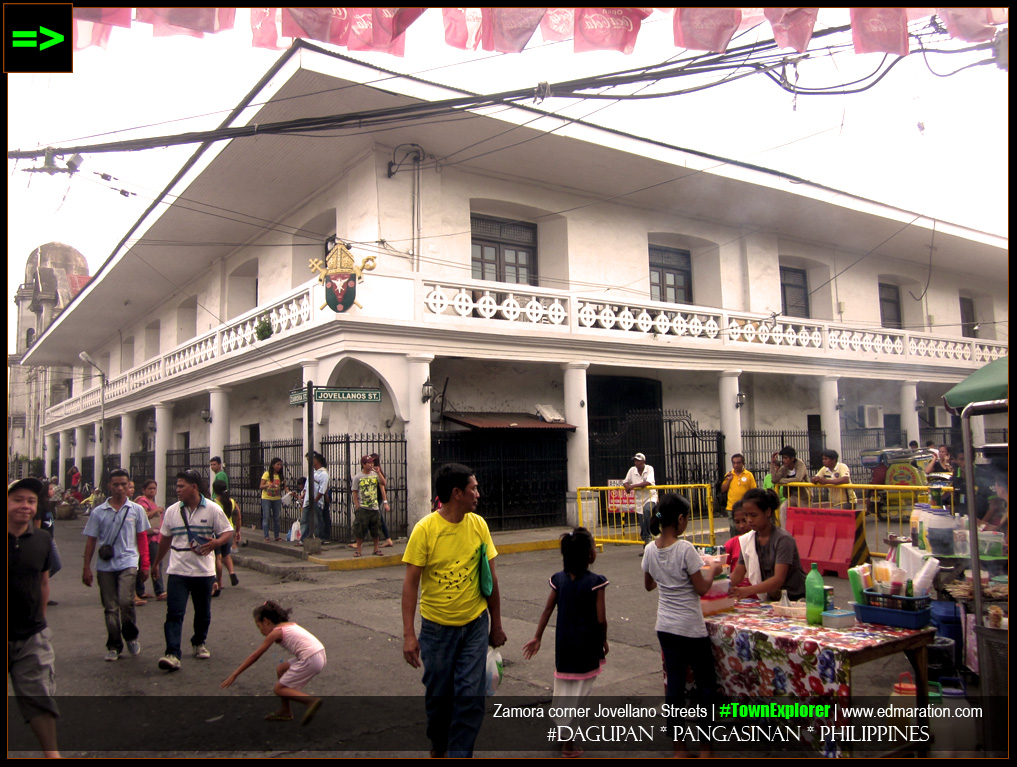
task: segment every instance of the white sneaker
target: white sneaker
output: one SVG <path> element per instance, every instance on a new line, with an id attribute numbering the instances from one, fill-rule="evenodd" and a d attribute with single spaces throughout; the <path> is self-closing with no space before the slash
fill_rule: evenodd
<path id="1" fill-rule="evenodd" d="M 127 647 L 128 651 L 131 656 L 137 656 L 141 653 L 141 648 L 140 643 L 136 640 L 132 640 L 127 642 Z"/>
<path id="2" fill-rule="evenodd" d="M 181 664 L 180 659 L 175 656 L 168 654 L 161 658 L 158 663 L 160 669 L 168 671 L 175 671 L 180 669 Z"/>
<path id="3" fill-rule="evenodd" d="M 198 659 L 208 659 L 212 656 L 209 651 L 204 644 L 192 646 L 193 652 L 193 656 Z"/>
<path id="4" fill-rule="evenodd" d="M 113 662 L 118 660 L 119 656 L 119 651 L 112 649 L 108 649 L 104 656 L 104 660 L 108 662 Z"/>

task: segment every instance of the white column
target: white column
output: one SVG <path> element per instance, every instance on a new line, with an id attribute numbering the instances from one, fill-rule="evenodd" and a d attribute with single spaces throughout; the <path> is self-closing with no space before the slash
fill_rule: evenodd
<path id="1" fill-rule="evenodd" d="M 163 498 L 170 503 L 175 497 L 175 480 L 167 479 L 167 454 L 170 449 L 173 432 L 173 403 L 156 403 L 155 408 L 155 439 L 154 450 L 155 478 L 158 483 Z"/>
<path id="2" fill-rule="evenodd" d="M 825 448 L 834 450 L 842 454 L 841 429 L 841 422 L 838 408 L 839 394 L 839 376 L 825 376 L 821 379 L 819 396 L 820 402 L 820 415 L 822 427 L 825 434 Z"/>
<path id="3" fill-rule="evenodd" d="M 917 387 L 918 382 L 914 380 L 905 380 L 900 383 L 900 406 L 901 428 L 908 434 L 903 446 L 907 447 L 907 442 L 911 440 L 918 440 L 920 445 L 920 429 L 918 412 L 914 406 L 918 398 Z"/>
<path id="4" fill-rule="evenodd" d="M 65 461 L 74 454 L 70 443 L 71 431 L 66 429 L 59 432 L 59 458 L 56 475 L 58 476 L 60 485 L 66 488 L 67 479 L 65 473 Z"/>
<path id="5" fill-rule="evenodd" d="M 209 442 L 210 456 L 222 456 L 224 447 L 229 441 L 230 412 L 229 405 L 229 388 L 213 387 L 209 390 L 211 422 L 209 426 Z"/>
<path id="6" fill-rule="evenodd" d="M 60 476 L 58 444 L 58 435 L 54 433 L 45 434 L 45 443 L 44 466 L 43 473 L 48 478 L 52 476 L 51 472 L 53 467 L 53 463 L 56 462 L 57 468 L 56 476 Z"/>
<path id="7" fill-rule="evenodd" d="M 83 426 L 77 426 L 75 430 L 74 464 L 81 472 L 87 451 L 89 427 Z M 81 483 L 90 479 L 82 476 Z"/>
<path id="8" fill-rule="evenodd" d="M 587 378 L 588 362 L 572 362 L 561 365 L 564 372 L 565 421 L 577 427 L 575 433 L 569 434 L 567 440 L 567 472 L 569 492 L 575 492 L 577 488 L 590 486 L 590 478 Z"/>
<path id="9" fill-rule="evenodd" d="M 121 416 L 120 423 L 121 430 L 120 457 L 121 466 L 129 471 L 130 469 L 130 458 L 131 452 L 139 448 L 137 439 L 136 420 L 136 415 L 133 413 L 126 413 Z M 141 478 L 135 477 L 136 488 L 140 493 L 140 484 L 147 478 Z"/>
<path id="10" fill-rule="evenodd" d="M 104 424 L 101 420 L 97 420 L 93 425 L 93 433 L 95 438 L 94 449 L 95 460 L 94 465 L 94 478 L 93 487 L 99 487 L 102 480 L 104 457 L 104 443 L 107 437 L 105 433 Z"/>
<path id="11" fill-rule="evenodd" d="M 431 472 L 431 444 L 430 401 L 423 401 L 422 394 L 423 385 L 429 378 L 430 364 L 434 359 L 434 355 L 424 354 L 407 354 L 407 389 L 405 413 L 405 433 L 407 444 L 408 534 L 415 523 L 430 512 L 432 483 Z"/>
<path id="12" fill-rule="evenodd" d="M 737 405 L 737 396 L 739 392 L 739 377 L 742 371 L 735 369 L 722 371 L 719 378 L 720 429 L 725 437 L 725 449 L 728 459 L 732 454 L 742 453 L 742 446 L 740 409 Z"/>

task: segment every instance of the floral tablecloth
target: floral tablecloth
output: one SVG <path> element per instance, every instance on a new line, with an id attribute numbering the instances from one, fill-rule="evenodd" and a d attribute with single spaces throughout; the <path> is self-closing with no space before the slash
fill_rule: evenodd
<path id="1" fill-rule="evenodd" d="M 746 601 L 738 603 L 733 612 L 719 613 L 706 617 L 706 625 L 713 644 L 719 686 L 724 694 L 732 697 L 793 695 L 798 696 L 850 696 L 850 652 L 917 634 L 918 631 L 887 626 L 859 623 L 849 629 L 830 629 L 774 615 L 772 605 Z"/>

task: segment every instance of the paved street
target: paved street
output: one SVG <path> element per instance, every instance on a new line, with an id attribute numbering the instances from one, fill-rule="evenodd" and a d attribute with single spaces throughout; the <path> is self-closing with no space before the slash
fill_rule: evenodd
<path id="1" fill-rule="evenodd" d="M 60 722 L 60 747 L 66 756 L 93 756 L 122 754 L 288 756 L 300 751 L 315 756 L 426 755 L 421 675 L 402 660 L 400 601 L 403 567 L 311 572 L 286 577 L 239 567 L 240 583 L 215 600 L 208 645 L 213 657 L 203 662 L 186 655 L 192 612 L 189 605 L 184 627 L 185 653 L 180 672 L 167 674 L 156 667 L 165 647 L 161 636 L 166 604 L 153 601 L 138 609 L 142 655 L 104 663 L 105 628 L 97 588 L 86 589 L 80 581 L 83 520 L 60 522 L 56 536 L 66 568 L 53 579 L 53 597 L 60 603 L 48 611 L 57 659 L 57 683 L 64 714 Z M 658 706 L 663 700 L 659 653 L 654 628 L 657 596 L 644 591 L 636 546 L 608 546 L 592 568 L 611 579 L 607 600 L 611 651 L 604 671 L 596 683 L 595 694 Z M 556 550 L 501 555 L 497 560 L 508 644 L 503 649 L 505 676 L 494 702 L 550 702 L 554 663 L 553 618 L 538 656 L 524 662 L 521 647 L 532 635 L 548 593 L 547 578 L 562 566 Z M 271 650 L 227 691 L 217 687 L 262 640 L 251 618 L 253 608 L 268 598 L 294 609 L 293 619 L 322 639 L 330 661 L 307 691 L 330 696 L 311 726 L 263 722 L 264 715 L 276 709 L 274 665 L 285 657 L 283 649 Z M 539 756 L 553 753 L 543 737 L 546 733 L 488 716 L 478 744 L 478 754 Z M 855 690 L 886 697 L 892 680 L 908 666 L 902 655 L 855 670 Z M 9 707 L 10 749 L 30 753 L 34 744 L 15 707 Z M 624 755 L 667 756 L 671 744 L 661 740 L 652 750 Z M 831 578 L 842 604 L 846 604 L 847 583 Z M 496 545 L 513 540 L 512 534 L 495 535 Z"/>

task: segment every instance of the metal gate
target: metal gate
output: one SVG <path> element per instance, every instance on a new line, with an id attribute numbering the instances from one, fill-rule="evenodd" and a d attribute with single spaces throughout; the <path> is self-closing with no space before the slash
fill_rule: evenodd
<path id="1" fill-rule="evenodd" d="M 567 463 L 566 432 L 562 430 L 514 429 L 485 429 L 474 431 L 448 431 L 432 432 L 432 467 L 435 471 L 443 464 L 451 462 L 462 463 L 473 469 L 479 486 L 480 498 L 477 511 L 484 517 L 492 531 L 497 531 L 566 525 Z"/>
<path id="2" fill-rule="evenodd" d="M 176 493 L 176 475 L 186 469 L 193 469 L 202 476 L 207 490 L 211 492 L 209 484 L 209 469 L 210 451 L 209 447 L 169 450 L 166 454 L 166 473 L 165 482 L 160 488 L 165 508 L 177 502 Z"/>
<path id="3" fill-rule="evenodd" d="M 606 485 L 609 479 L 622 479 L 632 465 L 632 457 L 639 451 L 646 455 L 648 464 L 654 467 L 656 484 L 713 484 L 723 474 L 724 460 L 723 452 L 724 440 L 720 431 L 700 429 L 687 410 L 634 410 L 624 418 L 590 419 L 590 461 L 591 483 L 595 486 Z"/>

